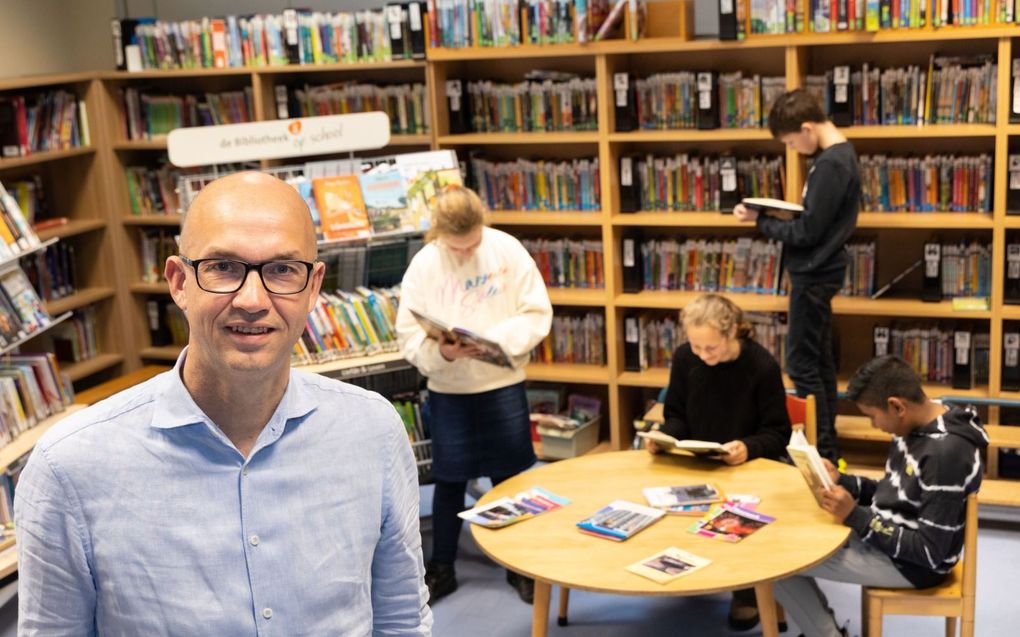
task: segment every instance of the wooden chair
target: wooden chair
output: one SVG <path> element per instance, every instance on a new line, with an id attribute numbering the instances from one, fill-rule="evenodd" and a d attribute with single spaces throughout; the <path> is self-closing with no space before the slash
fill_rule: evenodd
<path id="1" fill-rule="evenodd" d="M 956 637 L 958 618 L 961 624 L 960 637 L 973 637 L 974 633 L 978 520 L 978 496 L 974 493 L 967 497 L 963 558 L 954 568 L 943 584 L 929 589 L 904 589 L 862 588 L 862 625 L 865 637 L 881 637 L 884 615 L 945 616 L 946 637 Z"/>
<path id="2" fill-rule="evenodd" d="M 786 405 L 791 424 L 795 426 L 803 424 L 805 436 L 811 445 L 816 445 L 817 435 L 817 431 L 816 400 L 814 395 L 809 395 L 805 398 L 801 398 L 793 395 L 787 394 L 786 399 Z"/>

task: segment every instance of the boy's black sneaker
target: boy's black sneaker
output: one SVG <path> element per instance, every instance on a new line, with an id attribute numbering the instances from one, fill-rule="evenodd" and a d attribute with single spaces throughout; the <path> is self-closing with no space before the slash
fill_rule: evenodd
<path id="1" fill-rule="evenodd" d="M 429 603 L 433 604 L 440 599 L 456 591 L 458 587 L 454 569 L 452 564 L 440 562 L 429 562 L 426 567 L 426 572 L 424 578 L 429 594 Z"/>
<path id="2" fill-rule="evenodd" d="M 534 579 L 521 575 L 507 569 L 507 581 L 517 592 L 521 600 L 528 604 L 533 604 L 534 598 Z"/>

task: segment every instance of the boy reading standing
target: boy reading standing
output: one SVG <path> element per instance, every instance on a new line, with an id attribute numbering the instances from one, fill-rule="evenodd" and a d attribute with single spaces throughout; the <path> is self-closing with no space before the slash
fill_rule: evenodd
<path id="1" fill-rule="evenodd" d="M 846 394 L 871 421 L 872 426 L 893 436 L 882 480 L 840 474 L 824 460 L 835 485 L 822 493 L 821 506 L 839 521 L 852 529 L 849 544 L 820 565 L 775 584 L 775 596 L 806 636 L 831 637 L 842 635 L 814 578 L 888 588 L 924 588 L 940 584 L 960 558 L 963 544 L 967 495 L 979 491 L 982 478 L 981 455 L 989 440 L 976 414 L 967 408 L 949 408 L 926 397 L 915 371 L 904 361 L 896 356 L 883 356 L 866 363 L 851 378 Z"/>
<path id="2" fill-rule="evenodd" d="M 832 351 L 832 319 L 831 298 L 842 288 L 848 257 L 844 246 L 855 229 L 861 194 L 857 156 L 852 146 L 826 115 L 814 98 L 801 88 L 786 93 L 776 100 L 769 114 L 769 128 L 774 137 L 802 155 L 815 155 L 802 195 L 804 212 L 792 219 L 781 219 L 759 213 L 741 204 L 734 207 L 734 215 L 744 221 L 755 221 L 760 232 L 766 236 L 783 242 L 785 250 L 784 263 L 790 275 L 789 326 L 786 371 L 793 381 L 800 396 L 815 395 L 817 407 L 817 446 L 821 455 L 835 461 L 839 456 L 834 426 L 837 400 L 836 369 Z"/>

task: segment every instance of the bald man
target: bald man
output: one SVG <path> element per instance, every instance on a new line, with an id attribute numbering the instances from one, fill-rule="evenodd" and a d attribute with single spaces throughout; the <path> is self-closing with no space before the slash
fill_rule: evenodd
<path id="1" fill-rule="evenodd" d="M 19 635 L 232 636 L 297 636 L 430 635 L 432 619 L 423 578 L 415 462 L 402 425 L 392 406 L 378 395 L 341 382 L 290 369 L 290 355 L 319 293 L 325 267 L 316 260 L 316 243 L 308 209 L 293 187 L 261 173 L 240 173 L 211 182 L 194 201 L 183 224 L 179 255 L 168 258 L 164 271 L 174 300 L 186 314 L 190 338 L 174 369 L 65 419 L 42 437 L 20 479 L 15 504 L 19 559 Z"/>

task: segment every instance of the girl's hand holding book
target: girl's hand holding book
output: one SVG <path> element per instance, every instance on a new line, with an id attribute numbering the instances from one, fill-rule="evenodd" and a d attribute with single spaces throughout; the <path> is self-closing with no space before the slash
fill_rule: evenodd
<path id="1" fill-rule="evenodd" d="M 448 361 L 453 361 L 460 358 L 470 358 L 478 356 L 481 350 L 475 345 L 471 344 L 467 344 L 457 339 L 452 339 L 443 333 L 439 339 L 439 347 L 441 355 Z"/>
<path id="2" fill-rule="evenodd" d="M 727 465 L 738 465 L 744 463 L 748 458 L 748 449 L 743 441 L 735 440 L 722 445 L 726 453 L 720 457 Z"/>

